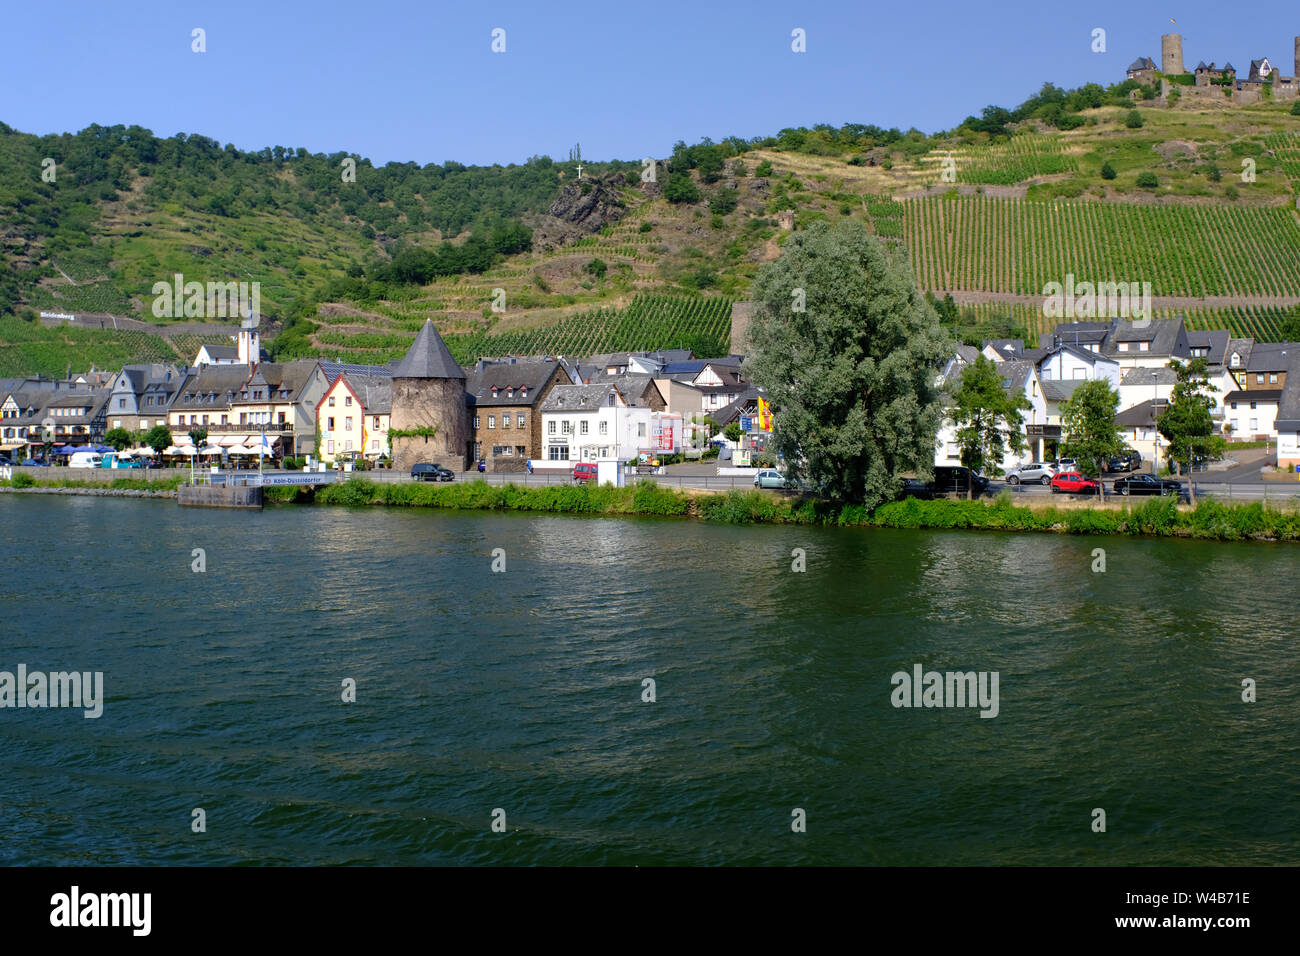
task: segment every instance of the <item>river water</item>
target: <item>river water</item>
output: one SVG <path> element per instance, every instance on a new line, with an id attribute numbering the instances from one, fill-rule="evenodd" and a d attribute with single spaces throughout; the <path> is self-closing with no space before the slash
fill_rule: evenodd
<path id="1" fill-rule="evenodd" d="M 1298 862 L 1300 710 L 1295 626 L 1300 547 L 976 533 L 717 526 L 694 522 L 281 506 L 257 513 L 179 509 L 173 502 L 2 495 L 0 670 L 103 672 L 103 716 L 87 720 L 82 709 L 0 708 L 0 862 L 11 864 L 1276 864 Z M 894 707 L 893 673 L 923 670 L 998 673 L 997 717 L 971 707 Z M 1256 702 L 1243 702 L 1242 680 L 1256 681 Z M 1105 810 L 1105 832 L 1093 832 L 1096 808 Z"/>

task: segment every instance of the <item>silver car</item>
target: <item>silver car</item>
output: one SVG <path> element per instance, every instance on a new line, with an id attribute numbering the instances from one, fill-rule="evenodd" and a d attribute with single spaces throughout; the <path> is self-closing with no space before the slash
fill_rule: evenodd
<path id="1" fill-rule="evenodd" d="M 779 472 L 773 469 L 763 469 L 758 472 L 754 479 L 754 486 L 761 488 L 769 488 L 782 489 L 787 487 L 787 482 L 784 476 Z"/>
<path id="2" fill-rule="evenodd" d="M 1006 480 L 1009 484 L 1032 483 L 1036 482 L 1044 486 L 1050 485 L 1052 477 L 1056 474 L 1056 468 L 1049 463 L 1037 462 L 1032 462 L 1020 466 L 1008 472 Z"/>

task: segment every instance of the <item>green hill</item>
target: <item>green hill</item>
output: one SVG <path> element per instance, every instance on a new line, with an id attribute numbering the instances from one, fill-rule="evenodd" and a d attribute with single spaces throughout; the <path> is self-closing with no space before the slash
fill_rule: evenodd
<path id="1" fill-rule="evenodd" d="M 1160 314 L 1187 314 L 1194 327 L 1221 326 L 1266 340 L 1300 296 L 1300 217 L 1300 121 L 1284 103 L 1250 106 L 1139 103 L 1140 126 L 1131 120 L 1130 87 L 1058 98 L 1047 87 L 1015 112 L 991 107 L 954 130 L 932 136 L 860 125 L 784 130 L 774 136 L 679 145 L 647 183 L 637 162 L 584 163 L 581 183 L 574 165 L 540 157 L 512 166 L 373 164 L 360 157 L 275 147 L 249 153 L 194 135 L 160 139 L 137 127 L 91 127 L 76 134 L 36 137 L 0 126 L 0 374 L 45 373 L 159 357 L 189 359 L 201 339 L 168 333 L 175 320 L 153 316 L 151 285 L 176 273 L 201 281 L 258 281 L 269 346 L 277 357 L 317 355 L 381 362 L 400 353 L 426 317 L 433 317 L 459 360 L 518 351 L 572 354 L 695 342 L 705 352 L 729 348 L 728 309 L 790 233 L 817 219 L 857 218 L 883 238 L 904 243 L 923 289 L 955 296 L 969 325 L 1038 331 L 1046 325 L 1036 306 L 1045 282 L 1076 278 L 1151 282 Z M 39 327 L 38 310 L 141 320 L 146 326 L 125 331 Z M 42 180 L 43 158 L 55 159 L 55 182 Z"/>

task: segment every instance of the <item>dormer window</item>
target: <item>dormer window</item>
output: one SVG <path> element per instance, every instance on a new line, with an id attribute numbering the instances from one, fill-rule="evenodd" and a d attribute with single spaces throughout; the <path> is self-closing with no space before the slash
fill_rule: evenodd
<path id="1" fill-rule="evenodd" d="M 498 397 L 498 387 L 492 385 L 491 391 L 493 399 Z"/>
<path id="2" fill-rule="evenodd" d="M 513 392 L 514 392 L 513 388 L 508 388 L 507 391 L 507 398 L 513 398 Z"/>
<path id="3" fill-rule="evenodd" d="M 520 390 L 521 397 L 526 398 L 527 396 L 527 390 L 528 392 L 527 386 L 523 386 Z"/>
<path id="4" fill-rule="evenodd" d="M 1230 367 L 1234 368 L 1238 368 L 1240 365 L 1240 357 L 1239 353 L 1234 352 L 1231 356 L 1230 361 Z"/>

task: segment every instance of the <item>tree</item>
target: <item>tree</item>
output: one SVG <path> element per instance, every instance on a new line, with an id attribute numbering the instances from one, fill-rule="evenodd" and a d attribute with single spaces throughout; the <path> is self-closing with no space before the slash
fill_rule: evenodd
<path id="1" fill-rule="evenodd" d="M 1137 176 L 1136 185 L 1140 187 L 1154 189 L 1158 187 L 1158 179 L 1154 172 L 1148 171 L 1144 171 Z"/>
<path id="2" fill-rule="evenodd" d="M 1009 395 L 1003 384 L 1002 376 L 993 362 L 981 353 L 973 365 L 966 366 L 962 372 L 959 386 L 953 395 L 950 417 L 956 427 L 961 463 L 975 473 L 982 473 L 986 462 L 992 463 L 995 469 L 1008 452 L 1022 452 L 1026 446 L 1021 431 L 1023 424 L 1021 410 L 1033 407 L 1020 390 Z M 972 493 L 968 482 L 967 497 Z"/>
<path id="3" fill-rule="evenodd" d="M 143 437 L 143 442 L 160 455 L 172 444 L 172 435 L 170 429 L 164 425 L 154 425 Z"/>
<path id="4" fill-rule="evenodd" d="M 1293 105 L 1289 113 L 1294 116 L 1300 116 L 1300 100 L 1297 100 Z"/>
<path id="5" fill-rule="evenodd" d="M 780 258 L 764 266 L 753 284 L 753 316 L 749 332 L 749 379 L 766 392 L 774 413 L 774 445 L 784 456 L 791 477 L 806 477 L 830 497 L 872 507 L 899 494 L 905 473 L 932 473 L 935 441 L 942 415 L 937 384 L 938 371 L 951 346 L 934 310 L 919 290 L 904 253 L 874 237 L 856 220 L 838 220 L 832 225 L 822 220 L 791 236 Z"/>
<path id="6" fill-rule="evenodd" d="M 1220 168 L 1215 163 L 1210 163 L 1206 168 L 1205 174 L 1208 180 L 1216 183 L 1221 181 L 1222 175 Z"/>
<path id="7" fill-rule="evenodd" d="M 663 194 L 669 201 L 676 203 L 697 203 L 700 198 L 700 191 L 687 172 L 670 173 L 668 182 L 665 186 Z"/>
<path id="8" fill-rule="evenodd" d="M 733 421 L 725 427 L 724 434 L 727 439 L 734 444 L 739 444 L 743 435 L 742 430 L 738 422 Z"/>
<path id="9" fill-rule="evenodd" d="M 1127 114 L 1125 121 L 1125 126 L 1130 129 L 1137 129 L 1144 127 L 1144 120 L 1141 114 L 1138 110 L 1134 109 Z"/>
<path id="10" fill-rule="evenodd" d="M 196 449 L 201 448 L 204 442 L 206 442 L 208 435 L 207 429 L 203 427 L 194 427 L 188 432 L 188 436 Z"/>
<path id="11" fill-rule="evenodd" d="M 1101 168 L 1100 173 L 1102 179 L 1109 180 L 1114 180 L 1117 175 L 1116 171 L 1109 162 L 1105 162 Z"/>
<path id="12" fill-rule="evenodd" d="M 1211 393 L 1219 390 L 1208 381 L 1208 364 L 1205 358 L 1194 358 L 1185 364 L 1171 359 L 1170 366 L 1177 376 L 1170 403 L 1157 422 L 1158 431 L 1168 442 L 1168 458 L 1179 465 L 1179 473 L 1190 475 L 1192 459 L 1199 456 L 1210 458 L 1221 455 L 1227 442 L 1220 436 L 1215 435 L 1210 410 L 1217 404 Z M 1195 504 L 1194 487 L 1189 476 L 1189 500 Z"/>
<path id="13" fill-rule="evenodd" d="M 117 452 L 121 452 L 133 444 L 134 439 L 130 432 L 125 428 L 117 427 L 107 431 L 104 436 L 104 443 L 114 448 Z"/>
<path id="14" fill-rule="evenodd" d="M 1115 421 L 1119 396 L 1106 379 L 1093 379 L 1084 382 L 1076 388 L 1071 398 L 1061 406 L 1062 422 L 1064 435 L 1063 448 L 1066 455 L 1078 458 L 1081 473 L 1097 479 L 1103 500 L 1105 493 L 1102 462 L 1123 451 L 1125 445 Z"/>
<path id="15" fill-rule="evenodd" d="M 607 265 L 601 258 L 593 258 L 590 262 L 589 261 L 583 269 L 598 279 L 603 279 L 607 272 Z"/>
<path id="16" fill-rule="evenodd" d="M 766 178 L 771 176 L 773 171 L 771 162 L 767 160 L 763 160 L 754 168 L 754 176 L 757 178 Z"/>

